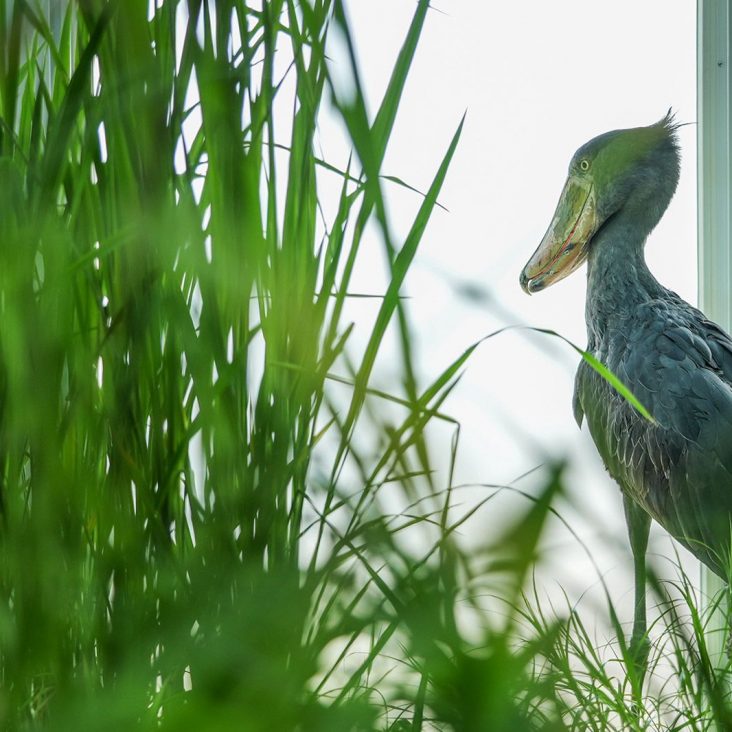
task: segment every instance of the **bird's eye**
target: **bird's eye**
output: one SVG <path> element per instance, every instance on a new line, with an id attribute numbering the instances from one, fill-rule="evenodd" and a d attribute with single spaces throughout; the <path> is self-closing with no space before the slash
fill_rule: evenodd
<path id="1" fill-rule="evenodd" d="M 579 164 L 579 168 L 584 172 L 586 172 L 590 167 L 590 162 L 586 159 L 582 159 Z"/>

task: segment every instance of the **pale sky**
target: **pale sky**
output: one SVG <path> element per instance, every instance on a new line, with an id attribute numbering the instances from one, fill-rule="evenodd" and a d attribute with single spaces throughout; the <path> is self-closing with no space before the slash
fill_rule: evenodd
<path id="1" fill-rule="evenodd" d="M 660 0 L 617 0 L 612 4 L 582 0 L 491 2 L 484 0 L 437 0 L 427 19 L 383 169 L 426 191 L 464 111 L 468 110 L 464 131 L 440 199 L 450 212 L 435 212 L 406 286 L 425 384 L 470 344 L 503 325 L 520 323 L 554 329 L 583 347 L 586 341 L 584 320 L 585 268 L 546 291 L 528 298 L 517 285 L 519 272 L 540 241 L 554 210 L 572 153 L 584 142 L 605 130 L 651 124 L 673 107 L 681 122 L 696 122 L 695 3 Z M 459 482 L 508 483 L 549 456 L 566 456 L 570 463 L 571 504 L 557 506 L 587 543 L 608 582 L 621 593 L 630 568 L 619 492 L 605 473 L 585 427 L 580 433 L 572 417 L 571 402 L 577 355 L 557 341 L 513 331 L 487 342 L 473 355 L 465 377 L 444 409 L 462 423 Z M 667 213 L 648 241 L 647 260 L 658 280 L 695 304 L 696 298 L 696 129 L 693 124 L 679 130 L 683 155 L 680 185 Z M 350 0 L 347 5 L 372 113 L 376 109 L 415 6 L 414 0 Z M 567 531 L 556 530 L 546 539 L 553 561 L 545 573 L 547 583 L 557 582 L 578 594 L 595 584 L 598 578 Z M 389 211 L 399 241 L 405 235 L 420 199 L 387 183 Z M 363 262 L 353 289 L 378 292 L 383 263 L 380 244 L 374 239 L 372 259 Z M 482 512 L 469 529 L 482 538 L 495 528 L 495 514 Z M 479 303 L 460 296 L 458 284 L 481 289 L 492 302 Z M 340 154 L 326 125 L 321 135 L 325 156 Z M 374 302 L 353 302 L 351 316 L 369 318 Z M 657 529 L 653 549 L 668 555 L 670 545 Z M 382 354 L 379 374 L 389 388 L 389 354 Z M 483 494 L 478 488 L 464 499 L 475 500 Z M 516 484 L 528 489 L 537 483 L 529 479 Z M 659 567 L 672 577 L 674 570 L 662 562 Z"/>

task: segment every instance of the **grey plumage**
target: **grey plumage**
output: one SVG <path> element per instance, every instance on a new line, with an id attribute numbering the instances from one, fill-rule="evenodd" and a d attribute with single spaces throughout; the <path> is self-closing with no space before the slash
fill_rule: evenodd
<path id="1" fill-rule="evenodd" d="M 732 511 L 732 343 L 728 335 L 673 293 L 661 288 L 631 311 L 610 319 L 604 336 L 589 344 L 589 350 L 622 380 L 654 417 L 655 423 L 645 419 L 602 378 L 583 361 L 578 370 L 575 391 L 576 417 L 586 416 L 590 432 L 610 474 L 617 480 L 626 493 L 676 538 L 716 572 L 725 577 Z"/>
<path id="2" fill-rule="evenodd" d="M 574 415 L 580 425 L 584 417 L 605 466 L 621 487 L 635 566 L 636 611 L 631 648 L 638 679 L 642 680 L 647 652 L 645 608 L 645 554 L 651 516 L 717 574 L 728 579 L 732 509 L 732 339 L 725 331 L 652 277 L 644 258 L 644 243 L 666 209 L 676 189 L 679 175 L 679 152 L 674 121 L 670 113 L 654 125 L 605 133 L 582 146 L 572 158 L 566 183 L 549 229 L 521 274 L 520 284 L 531 295 L 572 273 L 585 259 L 589 265 L 586 313 L 589 352 L 621 379 L 654 418 L 650 422 L 583 360 L 575 381 Z"/>

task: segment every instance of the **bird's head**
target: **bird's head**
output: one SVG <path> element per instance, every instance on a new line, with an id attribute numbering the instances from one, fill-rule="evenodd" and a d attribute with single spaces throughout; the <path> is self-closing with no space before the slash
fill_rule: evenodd
<path id="1" fill-rule="evenodd" d="M 529 295 L 537 292 L 571 274 L 585 261 L 600 230 L 620 211 L 633 211 L 646 236 L 659 220 L 675 191 L 679 173 L 679 156 L 676 130 L 677 126 L 670 111 L 664 118 L 650 126 L 611 131 L 594 138 L 578 149 L 570 162 L 568 176 L 551 223 L 541 242 L 520 275 L 520 285 Z"/>

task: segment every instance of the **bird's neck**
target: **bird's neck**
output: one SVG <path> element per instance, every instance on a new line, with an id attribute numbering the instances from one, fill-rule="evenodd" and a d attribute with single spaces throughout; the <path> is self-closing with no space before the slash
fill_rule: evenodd
<path id="1" fill-rule="evenodd" d="M 660 296 L 664 290 L 648 269 L 644 256 L 644 246 L 648 233 L 656 222 L 651 222 L 644 212 L 632 212 L 621 210 L 608 220 L 591 242 L 588 260 L 588 284 L 586 306 L 586 320 L 590 347 L 595 346 L 616 331 L 622 332 L 640 304 Z"/>

